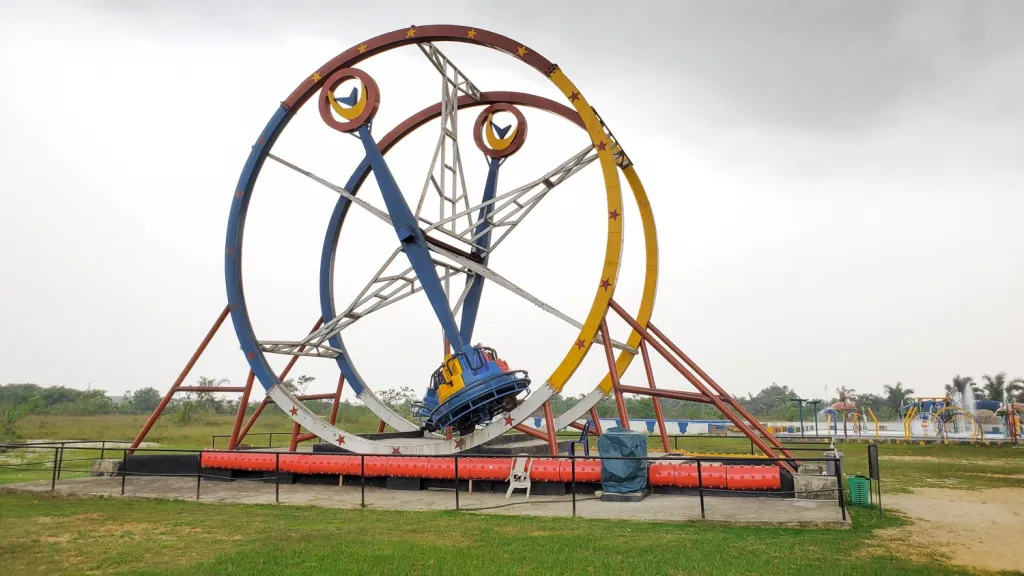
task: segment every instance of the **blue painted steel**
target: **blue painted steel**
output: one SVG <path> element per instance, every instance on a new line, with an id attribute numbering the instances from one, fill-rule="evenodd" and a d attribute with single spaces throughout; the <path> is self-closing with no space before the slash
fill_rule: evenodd
<path id="1" fill-rule="evenodd" d="M 452 313 L 449 301 L 438 276 L 425 239 L 416 219 L 400 190 L 366 124 L 358 128 L 358 133 L 371 166 L 404 252 L 408 258 L 423 289 L 428 298 L 445 334 L 455 350 L 469 351 L 461 336 Z"/>
<path id="2" fill-rule="evenodd" d="M 322 252 L 319 285 L 322 318 L 329 319 L 334 318 L 337 314 L 333 298 L 333 289 L 334 267 L 340 232 L 351 203 L 347 197 L 339 195 L 338 201 L 331 216 L 325 236 Z M 356 395 L 360 394 L 366 389 L 366 385 L 350 361 L 342 337 L 338 334 L 328 339 L 331 346 L 343 351 L 342 355 L 335 358 L 340 370 Z M 358 193 L 358 189 L 370 170 L 369 160 L 364 158 L 343 187 L 354 195 Z"/>
<path id="3" fill-rule="evenodd" d="M 242 350 L 257 379 L 268 390 L 279 381 L 259 347 L 247 312 L 241 270 L 244 224 L 254 184 L 265 160 L 267 152 L 294 114 L 281 105 L 270 120 L 252 149 L 239 178 L 230 210 L 226 236 L 225 257 L 225 281 L 228 301 L 232 322 Z"/>
<path id="4" fill-rule="evenodd" d="M 480 304 L 484 280 L 481 275 L 474 275 L 468 280 L 472 283 L 463 304 L 462 320 L 460 329 L 462 342 L 471 343 Z M 490 226 L 487 218 L 493 210 L 495 204 L 491 203 L 481 207 L 473 236 L 479 235 L 472 250 L 474 254 L 482 256 L 482 263 L 486 265 L 490 255 L 485 252 L 490 246 L 491 235 Z M 495 197 L 499 170 L 502 160 L 497 158 L 491 158 L 483 195 L 482 203 L 486 203 Z"/>

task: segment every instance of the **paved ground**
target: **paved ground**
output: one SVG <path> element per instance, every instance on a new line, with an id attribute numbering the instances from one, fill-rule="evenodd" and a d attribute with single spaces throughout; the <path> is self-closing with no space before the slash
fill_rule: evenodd
<path id="1" fill-rule="evenodd" d="M 829 528 L 849 528 L 849 520 L 843 521 L 837 502 L 771 498 L 706 496 L 705 500 L 706 520 L 749 525 L 780 525 Z M 697 496 L 653 495 L 638 503 L 603 502 L 591 496 L 577 495 L 577 516 L 589 518 L 670 521 L 700 520 L 700 502 Z M 485 513 L 533 516 L 571 516 L 572 502 L 569 496 L 531 496 L 527 501 L 521 490 L 508 499 L 502 494 L 460 492 L 460 509 Z M 445 510 L 455 508 L 455 491 L 408 491 L 388 490 L 366 487 L 367 507 L 398 510 Z M 361 501 L 360 488 L 347 486 L 281 485 L 280 503 L 341 508 L 359 508 Z M 203 479 L 200 488 L 200 500 L 204 502 L 224 502 L 254 504 L 270 504 L 275 502 L 275 486 L 271 483 L 248 481 L 225 482 Z M 148 478 L 128 477 L 124 495 L 139 497 L 196 499 L 196 478 Z M 60 480 L 55 491 L 64 494 L 120 496 L 121 478 L 98 477 Z M 7 485 L 2 489 L 35 492 L 50 492 L 49 480 L 29 483 Z"/>

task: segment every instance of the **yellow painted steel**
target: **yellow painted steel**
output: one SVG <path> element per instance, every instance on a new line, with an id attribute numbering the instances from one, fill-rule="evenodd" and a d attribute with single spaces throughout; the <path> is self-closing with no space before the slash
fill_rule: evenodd
<path id="1" fill-rule="evenodd" d="M 485 134 L 489 145 L 491 149 L 497 151 L 506 149 L 512 142 L 515 137 L 518 130 L 518 126 L 514 127 L 511 133 L 504 138 L 498 138 L 494 132 L 492 122 L 493 118 L 493 114 L 489 114 L 486 121 Z"/>
<path id="2" fill-rule="evenodd" d="M 875 431 L 876 439 L 880 438 L 879 425 L 878 421 L 875 415 L 870 407 L 866 407 L 867 412 L 871 417 L 875 424 Z"/>
<path id="3" fill-rule="evenodd" d="M 909 440 L 911 436 L 911 425 L 914 416 L 918 410 L 916 406 L 912 406 L 908 411 L 904 419 L 903 424 L 905 436 L 906 439 Z"/>
<path id="4" fill-rule="evenodd" d="M 335 112 L 347 120 L 353 120 L 363 112 L 366 104 L 366 95 L 367 91 L 365 85 L 360 85 L 360 96 L 355 105 L 349 108 L 344 107 L 335 100 L 332 94 L 327 95 L 328 101 Z"/>
<path id="5" fill-rule="evenodd" d="M 640 305 L 634 318 L 642 326 L 646 326 L 652 315 L 656 297 L 659 266 L 659 257 L 656 225 L 648 196 L 642 183 L 633 166 L 631 164 L 621 169 L 638 205 L 644 235 L 646 263 L 645 276 Z M 617 371 L 620 376 L 625 373 L 635 355 L 627 351 L 620 351 L 615 363 Z M 642 336 L 637 332 L 632 330 L 625 344 L 635 349 L 641 344 Z M 609 372 L 598 385 L 607 396 L 612 390 L 611 376 Z"/>
<path id="6" fill-rule="evenodd" d="M 578 112 L 596 150 L 604 181 L 608 213 L 607 234 L 604 262 L 600 278 L 596 283 L 596 293 L 589 312 L 575 341 L 571 344 L 567 353 L 548 379 L 548 384 L 559 393 L 581 363 L 592 344 L 607 310 L 617 284 L 623 246 L 622 194 L 611 143 L 603 131 L 601 123 L 592 107 L 560 69 L 556 68 L 548 77 L 562 92 Z M 600 286 L 601 281 L 611 282 L 607 288 Z"/>
<path id="7" fill-rule="evenodd" d="M 464 380 L 462 374 L 462 367 L 457 358 L 450 354 L 445 357 L 445 362 L 441 370 L 445 381 L 438 388 L 437 392 L 439 404 L 443 403 L 449 398 L 464 387 Z"/>
<path id="8" fill-rule="evenodd" d="M 941 409 L 935 413 L 936 420 L 938 421 L 940 415 L 947 411 L 967 417 L 973 424 L 972 431 L 972 441 L 984 440 L 984 430 L 979 420 L 974 415 L 960 407 L 955 405 L 950 405 Z"/>

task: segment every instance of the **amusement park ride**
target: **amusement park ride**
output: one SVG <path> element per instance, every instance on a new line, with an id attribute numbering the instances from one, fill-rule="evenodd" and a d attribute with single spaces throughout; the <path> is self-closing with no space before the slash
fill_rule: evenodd
<path id="1" fill-rule="evenodd" d="M 628 422 L 623 393 L 652 396 L 662 440 L 669 449 L 659 398 L 668 398 L 711 404 L 769 458 L 794 456 L 725 390 L 652 323 L 659 266 L 653 209 L 632 161 L 597 111 L 560 68 L 532 47 L 496 33 L 468 26 L 432 25 L 403 28 L 360 42 L 311 72 L 287 96 L 256 139 L 233 192 L 224 250 L 227 305 L 131 446 L 136 449 L 176 392 L 197 391 L 182 382 L 228 315 L 250 369 L 246 385 L 213 390 L 242 393 L 228 448 L 236 450 L 266 405 L 272 402 L 294 421 L 290 449 L 313 437 L 356 454 L 449 455 L 480 447 L 513 429 L 545 441 L 553 455 L 559 450 L 555 432 L 568 427 L 583 428 L 579 421 L 589 416 L 598 428 L 595 406 L 604 396 L 614 396 L 620 421 Z M 336 193 L 337 201 L 326 230 L 321 254 L 318 319 L 309 334 L 288 340 L 272 340 L 256 335 L 243 286 L 242 260 L 247 212 L 263 167 L 269 160 Z M 507 236 L 554 188 L 591 164 L 598 165 L 603 181 L 603 225 L 606 235 L 601 269 L 593 272 L 593 300 L 585 317 L 579 322 L 496 272 L 489 258 Z M 443 332 L 445 354 L 411 422 L 381 401 L 360 374 L 342 336 L 349 325 L 416 292 L 423 292 Z M 491 347 L 472 343 L 485 284 L 497 285 L 578 329 L 553 372 L 540 381 L 508 366 Z M 388 96 L 359 64 L 402 46 L 418 48 L 440 75 L 439 100 L 384 132 L 373 120 Z M 334 268 L 343 226 L 354 206 L 358 214 L 378 219 L 393 229 L 397 243 L 388 261 L 344 310 L 335 308 Z M 333 183 L 281 156 L 273 147 L 292 119 L 299 115 L 318 115 L 321 128 L 359 139 L 363 156 L 350 159 L 355 168 L 344 184 Z M 527 143 L 527 121 L 521 109 L 535 109 L 566 119 L 585 133 L 580 149 L 533 181 L 508 191 L 498 190 L 499 173 Z M 440 44 L 454 42 L 500 52 L 543 75 L 565 96 L 563 103 L 525 92 L 482 90 L 438 48 Z M 623 254 L 624 181 L 639 213 L 646 262 L 639 306 L 631 313 L 615 300 Z M 440 127 L 429 171 L 418 198 L 408 198 L 392 173 L 388 151 L 412 133 L 426 126 Z M 340 373 L 335 393 L 298 396 L 281 384 L 301 356 L 335 361 Z M 595 344 L 601 349 L 609 371 L 590 393 L 562 414 L 553 414 L 549 398 L 562 391 Z M 387 426 L 400 433 L 388 438 L 350 433 L 335 426 L 342 387 L 346 381 L 359 400 L 380 419 L 380 432 Z M 474 206 L 462 167 L 463 142 L 458 128 L 464 113 L 478 112 L 472 123 L 474 150 L 487 162 L 487 176 Z M 650 356 L 655 352 L 696 389 L 688 392 L 656 388 Z M 647 387 L 624 385 L 619 379 L 639 355 L 644 367 Z M 360 188 L 369 176 L 376 180 L 386 211 L 360 198 Z M 631 328 L 624 342 L 612 339 L 606 318 L 610 310 Z M 250 393 L 256 380 L 266 389 L 266 399 L 246 422 Z M 333 399 L 334 409 L 324 420 L 303 404 L 310 399 Z M 431 220 L 423 216 L 424 197 L 433 192 L 440 199 L 441 217 Z M 285 368 L 277 373 L 267 360 L 272 353 L 291 357 Z M 544 430 L 522 425 L 524 421 L 541 410 L 546 418 Z M 451 291 L 452 280 L 465 280 L 461 294 Z M 403 264 L 401 273 L 384 272 L 391 264 Z"/>

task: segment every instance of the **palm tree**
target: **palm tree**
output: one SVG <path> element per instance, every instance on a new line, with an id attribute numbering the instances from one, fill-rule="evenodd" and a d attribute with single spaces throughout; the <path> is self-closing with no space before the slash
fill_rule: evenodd
<path id="1" fill-rule="evenodd" d="M 1007 380 L 1007 376 L 1005 372 L 1001 372 L 993 376 L 986 374 L 982 377 L 985 382 L 983 389 L 987 399 L 999 401 L 1005 401 L 1008 397 L 1012 400 L 1017 392 L 1024 390 L 1024 379 L 1018 378 Z"/>
<path id="2" fill-rule="evenodd" d="M 884 385 L 883 387 L 887 403 L 894 413 L 899 413 L 907 398 L 915 393 L 914 389 L 907 388 L 903 388 L 902 382 L 898 382 L 894 385 Z"/>
<path id="3" fill-rule="evenodd" d="M 980 387 L 974 382 L 971 376 L 963 377 L 958 374 L 953 377 L 951 384 L 945 384 L 945 390 L 946 394 L 951 397 L 958 393 L 962 398 L 965 393 L 967 386 L 970 386 L 976 398 L 981 397 L 982 391 Z"/>
<path id="4" fill-rule="evenodd" d="M 851 399 L 855 394 L 855 390 L 844 386 L 841 386 L 836 389 L 836 393 L 838 398 L 838 402 L 844 402 Z"/>

